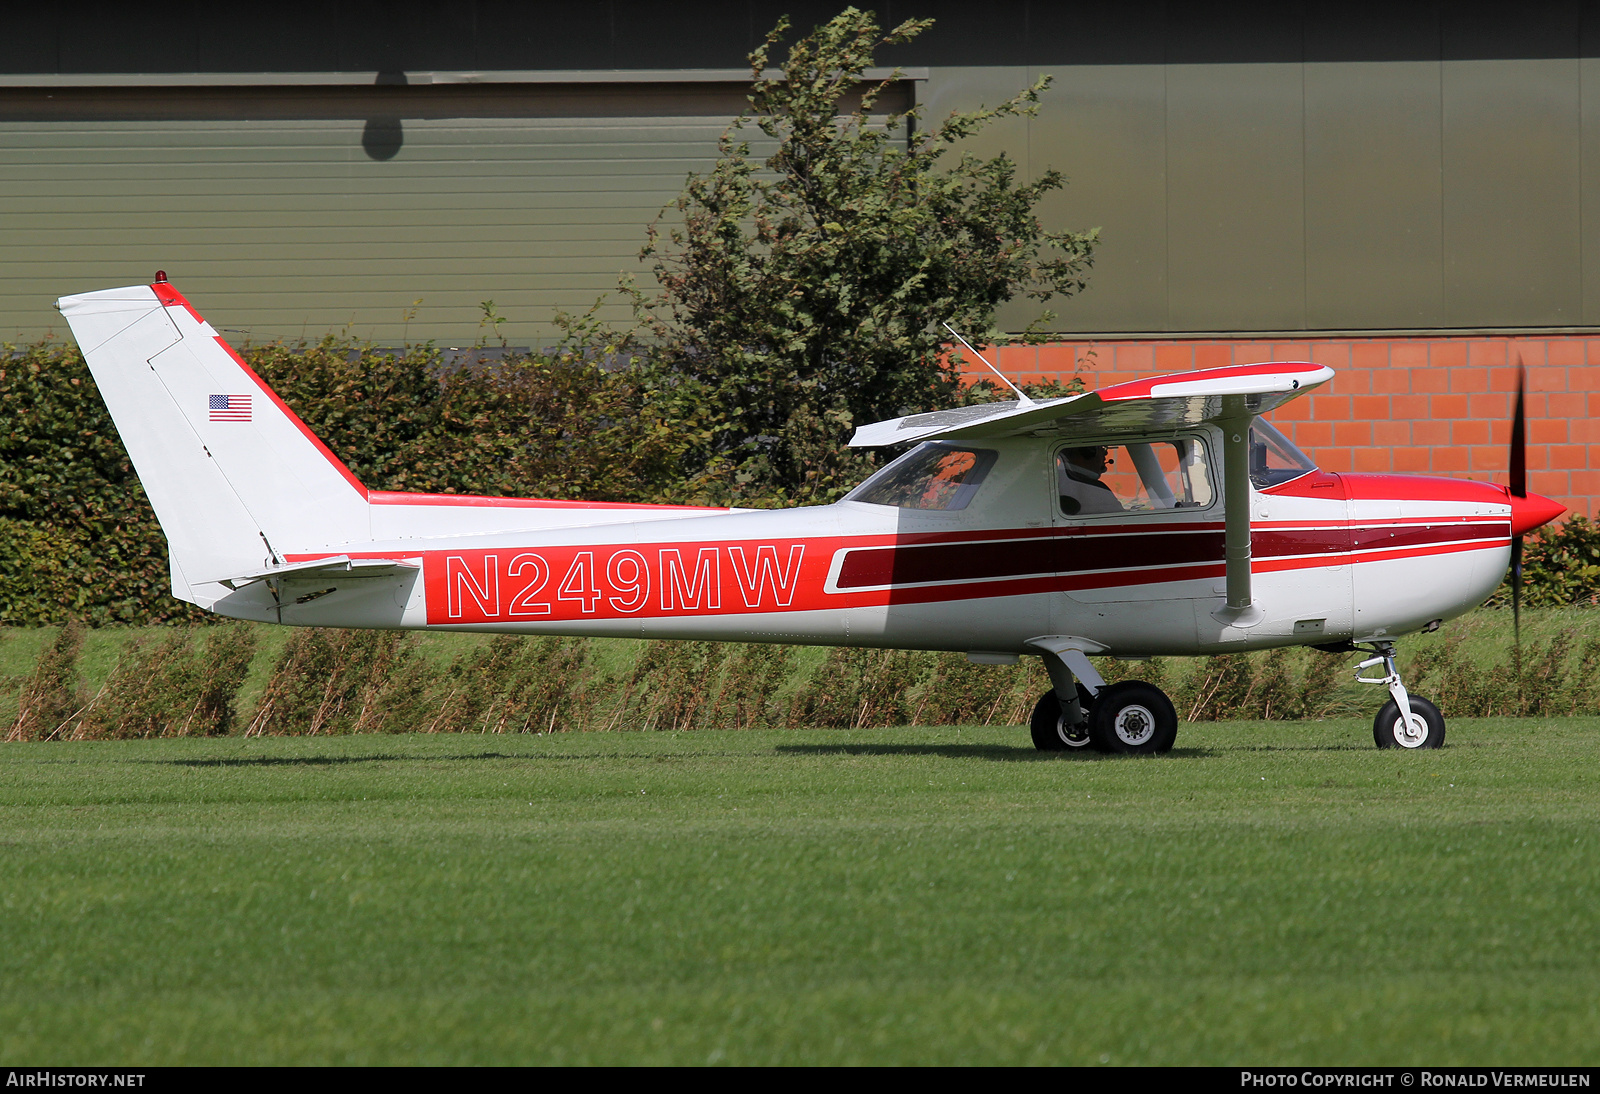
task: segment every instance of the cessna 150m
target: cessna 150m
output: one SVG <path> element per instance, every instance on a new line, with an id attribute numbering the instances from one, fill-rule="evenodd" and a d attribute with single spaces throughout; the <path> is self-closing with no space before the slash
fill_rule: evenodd
<path id="1" fill-rule="evenodd" d="M 1498 587 L 1519 537 L 1562 513 L 1562 506 L 1524 490 L 1516 437 L 1510 487 L 1444 478 L 1325 473 L 1259 416 L 1329 381 L 1333 370 L 1313 363 L 1250 364 L 1142 379 L 1063 399 L 1006 401 L 909 416 L 858 428 L 852 446 L 912 446 L 835 505 L 768 511 L 398 493 L 366 489 L 159 274 L 156 283 L 69 296 L 59 301 L 169 541 L 172 595 L 224 616 L 302 626 L 449 629 L 567 635 L 756 641 L 961 651 L 978 663 L 1013 663 L 1022 655 L 1042 656 L 1054 687 L 1040 698 L 1030 726 L 1038 748 L 1162 753 L 1174 744 L 1178 720 L 1169 698 L 1147 682 L 1104 683 L 1090 656 L 1194 655 L 1301 644 L 1370 655 L 1360 669 L 1381 666 L 1390 697 L 1374 723 L 1379 747 L 1439 747 L 1446 727 L 1435 705 L 1406 691 L 1394 664 L 1395 640 L 1469 611 Z"/>

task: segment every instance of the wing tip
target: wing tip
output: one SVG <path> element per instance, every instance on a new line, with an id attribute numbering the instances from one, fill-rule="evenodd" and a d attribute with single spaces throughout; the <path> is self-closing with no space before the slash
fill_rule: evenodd
<path id="1" fill-rule="evenodd" d="M 1314 362 L 1261 362 L 1225 366 L 1141 378 L 1100 389 L 1095 392 L 1103 401 L 1114 402 L 1162 397 L 1181 397 L 1201 395 L 1232 395 L 1269 394 L 1307 391 L 1330 380 L 1335 374 L 1333 368 Z"/>

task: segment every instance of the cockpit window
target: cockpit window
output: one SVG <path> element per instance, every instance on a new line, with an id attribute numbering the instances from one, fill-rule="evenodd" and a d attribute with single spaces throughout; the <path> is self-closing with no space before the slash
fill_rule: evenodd
<path id="1" fill-rule="evenodd" d="M 847 500 L 912 509 L 954 511 L 966 508 L 998 456 L 996 451 L 961 447 L 938 442 L 929 442 L 921 445 L 879 472 L 847 496 Z"/>
<path id="2" fill-rule="evenodd" d="M 1315 464 L 1279 431 L 1266 421 L 1257 418 L 1250 427 L 1249 464 L 1251 481 L 1258 490 L 1290 481 L 1317 469 Z"/>
<path id="3" fill-rule="evenodd" d="M 1215 497 L 1204 442 L 1198 438 L 1181 438 L 1168 441 L 1069 447 L 1056 453 L 1057 490 L 1062 514 L 1070 517 L 1188 508 L 1207 508 Z"/>

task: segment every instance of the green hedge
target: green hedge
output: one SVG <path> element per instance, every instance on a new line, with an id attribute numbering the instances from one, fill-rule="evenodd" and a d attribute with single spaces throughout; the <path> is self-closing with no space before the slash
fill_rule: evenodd
<path id="1" fill-rule="evenodd" d="M 367 486 L 375 489 L 641 502 L 724 501 L 728 483 L 701 482 L 702 493 L 685 497 L 685 476 L 700 440 L 693 428 L 666 419 L 671 380 L 635 364 L 631 347 L 608 344 L 605 332 L 568 319 L 565 342 L 545 352 L 450 367 L 431 344 L 394 352 L 331 337 L 314 345 L 247 347 L 244 357 Z M 60 624 L 75 618 L 92 625 L 197 622 L 202 614 L 170 597 L 165 541 L 77 347 L 45 343 L 0 354 L 0 625 Z M 1529 537 L 1526 555 L 1524 601 L 1532 607 L 1600 602 L 1600 528 L 1579 516 Z M 984 401 L 998 394 L 985 384 L 963 392 L 962 401 Z M 774 498 L 743 491 L 740 504 L 771 504 Z M 1494 603 L 1509 601 L 1504 586 Z"/>
<path id="2" fill-rule="evenodd" d="M 0 575 L 0 623 L 53 623 L 76 617 L 97 623 L 163 621 L 184 618 L 186 608 L 169 597 L 165 541 L 76 346 L 46 344 L 0 356 Z"/>
<path id="3" fill-rule="evenodd" d="M 1600 606 L 1600 526 L 1581 516 L 1574 516 L 1561 524 L 1540 529 L 1526 539 L 1524 553 L 1523 578 L 1523 603 L 1531 607 L 1556 607 L 1570 605 Z M 1509 583 L 1502 590 L 1495 603 L 1509 603 Z"/>
<path id="4" fill-rule="evenodd" d="M 391 352 L 332 338 L 315 345 L 247 347 L 245 358 L 367 486 L 376 489 L 648 502 L 669 499 L 684 442 L 646 399 L 634 367 L 602 368 L 583 346 L 581 328 L 571 343 L 537 355 L 478 361 L 470 367 L 448 367 L 432 345 Z M 77 347 L 41 344 L 0 354 L 0 624 L 59 624 L 74 618 L 94 625 L 196 621 L 200 614 L 170 597 L 165 540 Z"/>

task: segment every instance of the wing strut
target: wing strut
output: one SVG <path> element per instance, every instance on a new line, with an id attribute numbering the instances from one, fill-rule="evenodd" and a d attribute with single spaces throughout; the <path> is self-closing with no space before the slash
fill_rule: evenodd
<path id="1" fill-rule="evenodd" d="M 1217 421 L 1223 433 L 1226 605 L 1213 616 L 1231 626 L 1247 628 L 1260 621 L 1263 613 L 1253 602 L 1251 584 L 1251 498 L 1249 470 L 1250 426 L 1255 416 L 1246 408 L 1246 399 L 1241 396 L 1227 396 L 1224 401 L 1224 415 Z"/>

